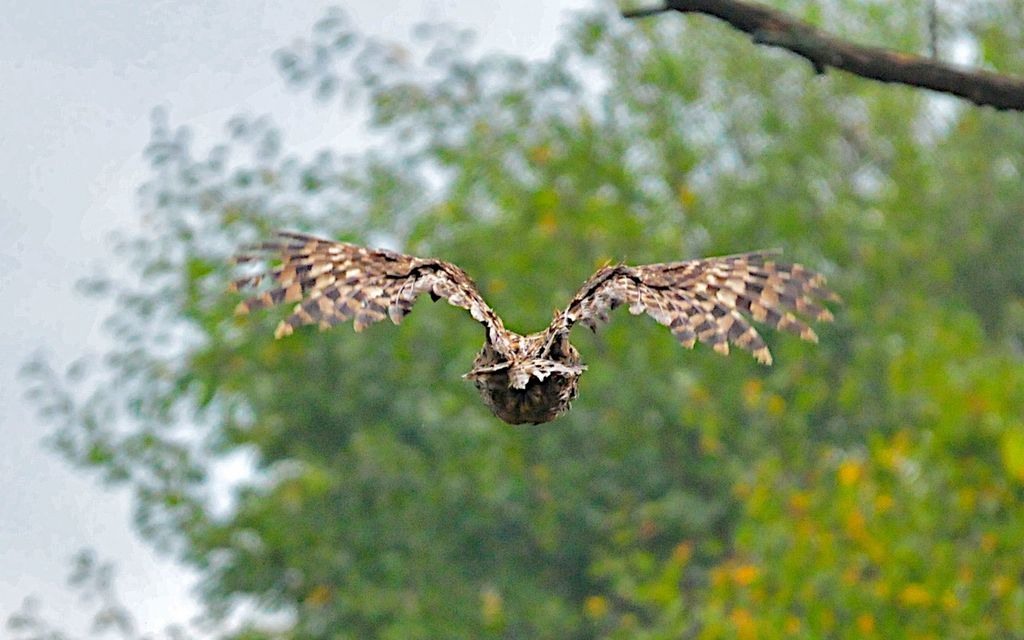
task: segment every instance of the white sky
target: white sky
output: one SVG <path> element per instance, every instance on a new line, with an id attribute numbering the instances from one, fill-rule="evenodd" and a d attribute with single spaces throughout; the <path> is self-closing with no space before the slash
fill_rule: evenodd
<path id="1" fill-rule="evenodd" d="M 359 134 L 346 129 L 336 104 L 324 105 L 287 89 L 272 65 L 271 52 L 306 34 L 330 3 L 316 1 L 254 0 L 108 0 L 89 2 L 78 0 L 0 1 L 0 223 L 0 296 L 7 304 L 0 321 L 0 561 L 0 628 L 28 594 L 41 598 L 46 618 L 77 634 L 85 635 L 88 611 L 65 586 L 71 554 L 86 546 L 118 564 L 118 589 L 146 632 L 160 632 L 167 624 L 186 621 L 197 609 L 190 595 L 194 576 L 152 551 L 131 529 L 129 497 L 125 491 L 105 489 L 90 475 L 70 469 L 60 458 L 39 445 L 50 428 L 23 399 L 17 370 L 33 352 L 44 348 L 60 364 L 104 345 L 101 307 L 73 292 L 74 281 L 94 264 L 109 262 L 108 232 L 134 225 L 136 188 L 147 175 L 140 151 L 148 139 L 151 108 L 167 106 L 172 124 L 192 127 L 198 147 L 222 137 L 223 123 L 235 113 L 270 114 L 284 132 L 286 151 L 312 150 L 346 139 L 346 147 L 358 148 Z M 363 31 L 405 39 L 412 24 L 428 19 L 453 23 L 477 30 L 482 49 L 497 49 L 537 57 L 549 50 L 568 11 L 593 5 L 589 0 L 523 0 L 493 4 L 476 0 L 355 0 L 339 3 Z"/>

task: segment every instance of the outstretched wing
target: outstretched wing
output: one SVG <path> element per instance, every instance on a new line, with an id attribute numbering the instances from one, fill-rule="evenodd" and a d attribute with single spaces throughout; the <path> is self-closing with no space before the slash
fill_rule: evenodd
<path id="1" fill-rule="evenodd" d="M 410 312 L 418 296 L 426 292 L 434 299 L 445 298 L 450 304 L 467 309 L 475 319 L 486 327 L 489 340 L 500 349 L 502 342 L 499 337 L 504 331 L 502 321 L 482 299 L 475 284 L 463 270 L 453 264 L 439 260 L 419 258 L 385 250 L 372 249 L 298 233 L 279 231 L 277 240 L 250 247 L 248 253 L 235 257 L 236 263 L 278 259 L 281 264 L 266 272 L 233 281 L 234 290 L 257 288 L 266 278 L 273 281 L 271 287 L 238 304 L 236 315 L 283 303 L 296 302 L 293 313 L 280 323 L 274 333 L 277 338 L 289 335 L 300 325 L 315 324 L 325 328 L 353 319 L 356 332 L 387 317 L 396 325 Z"/>
<path id="2" fill-rule="evenodd" d="M 763 251 L 722 257 L 633 267 L 622 265 L 604 267 L 592 276 L 576 294 L 567 308 L 556 316 L 549 329 L 552 340 L 579 322 L 595 330 L 598 321 L 608 321 L 607 312 L 625 303 L 634 315 L 644 312 L 669 328 L 683 347 L 692 348 L 697 341 L 711 345 L 719 353 L 728 354 L 730 343 L 749 351 L 763 364 L 771 364 L 772 356 L 764 341 L 744 315 L 773 327 L 795 333 L 805 340 L 816 342 L 817 336 L 805 319 L 832 321 L 832 315 L 821 301 L 839 301 L 838 296 L 824 288 L 825 278 L 797 264 L 776 263 L 773 259 L 776 253 Z"/>

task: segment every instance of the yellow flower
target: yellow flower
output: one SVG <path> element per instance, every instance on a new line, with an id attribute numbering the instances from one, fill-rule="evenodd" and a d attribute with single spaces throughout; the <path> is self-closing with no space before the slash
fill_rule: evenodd
<path id="1" fill-rule="evenodd" d="M 875 500 L 875 508 L 878 513 L 884 513 L 892 509 L 895 505 L 895 501 L 891 495 L 887 494 L 879 494 Z"/>
<path id="2" fill-rule="evenodd" d="M 824 630 L 830 632 L 835 627 L 836 621 L 835 611 L 828 609 L 821 613 L 819 617 L 820 623 Z"/>
<path id="3" fill-rule="evenodd" d="M 875 628 L 875 621 L 872 615 L 865 613 L 858 616 L 856 623 L 859 631 L 864 634 L 869 634 L 874 632 Z"/>
<path id="4" fill-rule="evenodd" d="M 721 443 L 719 439 L 713 435 L 701 433 L 699 445 L 702 453 L 711 454 L 718 453 L 721 449 Z"/>
<path id="5" fill-rule="evenodd" d="M 983 551 L 988 552 L 992 552 L 996 547 L 998 540 L 996 536 L 990 533 L 986 533 L 981 536 L 980 541 L 980 545 Z"/>
<path id="6" fill-rule="evenodd" d="M 975 509 L 977 502 L 977 491 L 972 487 L 965 487 L 958 490 L 956 496 L 958 506 L 965 511 L 972 511 Z"/>
<path id="7" fill-rule="evenodd" d="M 855 567 L 849 567 L 843 571 L 842 578 L 843 583 L 848 586 L 852 586 L 858 583 L 860 579 L 860 570 Z"/>
<path id="8" fill-rule="evenodd" d="M 728 579 L 728 574 L 725 568 L 718 566 L 712 568 L 710 573 L 712 585 L 716 587 L 720 587 L 724 585 Z"/>
<path id="9" fill-rule="evenodd" d="M 877 457 L 887 468 L 894 469 L 905 456 L 909 449 L 910 441 L 909 433 L 905 430 L 901 430 L 891 440 L 889 446 L 883 447 L 879 452 Z"/>
<path id="10" fill-rule="evenodd" d="M 974 572 L 972 568 L 968 565 L 964 565 L 959 568 L 957 575 L 958 581 L 965 583 L 971 583 L 974 579 Z"/>
<path id="11" fill-rule="evenodd" d="M 1006 595 L 1014 586 L 1014 581 L 1005 575 L 1001 575 L 994 578 L 991 584 L 991 591 L 994 596 L 998 598 Z"/>
<path id="12" fill-rule="evenodd" d="M 897 432 L 893 437 L 891 445 L 895 452 L 901 455 L 905 454 L 910 449 L 910 433 L 908 429 L 904 428 Z"/>
<path id="13" fill-rule="evenodd" d="M 792 511 L 798 514 L 802 514 L 806 512 L 811 502 L 809 494 L 806 492 L 799 491 L 790 496 L 789 501 L 789 506 Z"/>
<path id="14" fill-rule="evenodd" d="M 686 207 L 691 206 L 696 200 L 696 194 L 684 184 L 678 187 L 677 192 L 677 196 L 680 203 Z"/>
<path id="15" fill-rule="evenodd" d="M 327 603 L 331 597 L 331 589 L 326 585 L 321 584 L 314 587 L 305 598 L 305 604 L 318 607 Z"/>
<path id="16" fill-rule="evenodd" d="M 866 535 L 866 520 L 864 516 L 860 511 L 854 510 L 847 514 L 845 518 L 845 529 L 848 536 L 855 540 L 862 540 Z"/>
<path id="17" fill-rule="evenodd" d="M 743 640 L 754 640 L 757 636 L 757 631 L 755 622 L 750 612 L 743 608 L 736 608 L 730 614 L 730 619 L 737 632 L 737 636 Z"/>
<path id="18" fill-rule="evenodd" d="M 546 164 L 551 159 L 552 155 L 550 147 L 546 145 L 538 145 L 529 150 L 529 156 L 531 161 L 536 164 Z"/>
<path id="19" fill-rule="evenodd" d="M 507 281 L 501 278 L 492 278 L 488 283 L 487 288 L 489 293 L 501 293 L 507 289 Z"/>
<path id="20" fill-rule="evenodd" d="M 674 549 L 672 555 L 672 560 L 679 565 L 685 565 L 692 556 L 693 546 L 691 542 L 680 542 Z"/>
<path id="21" fill-rule="evenodd" d="M 488 587 L 481 592 L 481 615 L 485 624 L 489 626 L 493 625 L 499 622 L 501 618 L 503 610 L 503 603 L 501 595 L 494 588 Z"/>
<path id="22" fill-rule="evenodd" d="M 786 618 L 784 628 L 787 634 L 791 635 L 795 635 L 800 633 L 802 626 L 800 619 L 791 615 Z"/>
<path id="23" fill-rule="evenodd" d="M 899 598 L 902 603 L 907 606 L 924 606 L 930 604 L 932 600 L 932 596 L 922 585 L 914 583 L 906 586 L 900 593 Z"/>
<path id="24" fill-rule="evenodd" d="M 548 237 L 554 235 L 558 228 L 558 222 L 554 213 L 549 210 L 543 214 L 538 222 L 537 227 L 543 236 Z"/>
<path id="25" fill-rule="evenodd" d="M 535 464 L 530 469 L 532 475 L 537 482 L 545 483 L 549 481 L 551 476 L 550 468 L 542 464 Z"/>
<path id="26" fill-rule="evenodd" d="M 707 389 L 699 385 L 693 385 L 689 390 L 690 401 L 694 403 L 704 403 L 710 400 L 710 394 Z M 598 266 L 602 266 L 610 261 L 610 259 L 599 264 Z"/>
<path id="27" fill-rule="evenodd" d="M 751 378 L 744 383 L 742 389 L 742 395 L 744 402 L 748 409 L 754 409 L 759 403 L 763 386 L 761 381 L 755 378 Z"/>
<path id="28" fill-rule="evenodd" d="M 759 570 L 755 565 L 748 564 L 738 566 L 733 570 L 732 575 L 734 582 L 742 586 L 748 586 L 754 582 L 759 576 Z"/>
<path id="29" fill-rule="evenodd" d="M 853 460 L 846 460 L 840 464 L 838 471 L 838 477 L 841 485 L 848 487 L 853 485 L 861 479 L 863 471 L 861 463 Z"/>
<path id="30" fill-rule="evenodd" d="M 942 597 L 942 603 L 944 607 L 947 611 L 954 611 L 959 607 L 959 602 L 955 594 L 951 591 L 946 591 Z"/>
<path id="31" fill-rule="evenodd" d="M 601 619 L 607 614 L 608 608 L 608 603 L 606 598 L 600 595 L 593 595 L 586 598 L 584 605 L 584 608 L 588 616 L 594 619 Z"/>

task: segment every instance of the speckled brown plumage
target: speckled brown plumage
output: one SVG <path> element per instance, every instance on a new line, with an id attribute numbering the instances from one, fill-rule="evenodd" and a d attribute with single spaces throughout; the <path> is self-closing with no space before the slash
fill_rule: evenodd
<path id="1" fill-rule="evenodd" d="M 813 342 L 818 339 L 806 320 L 831 321 L 832 315 L 822 302 L 839 300 L 825 288 L 825 278 L 797 264 L 776 263 L 771 252 L 757 252 L 713 258 L 637 266 L 616 265 L 603 267 L 588 280 L 545 330 L 525 336 L 506 330 L 499 316 L 484 302 L 474 282 L 462 269 L 448 262 L 371 249 L 297 233 L 279 232 L 279 239 L 252 247 L 250 253 L 236 257 L 237 263 L 276 258 L 282 263 L 265 274 L 240 278 L 234 282 L 235 289 L 256 288 L 269 275 L 273 286 L 237 305 L 237 314 L 283 303 L 296 302 L 293 312 L 279 324 L 274 336 L 282 338 L 304 324 L 317 324 L 323 329 L 352 319 L 356 330 L 386 318 L 398 325 L 422 293 L 468 310 L 486 329 L 485 343 L 465 377 L 473 381 L 485 403 L 497 417 L 511 424 L 548 422 L 568 410 L 577 393 L 578 379 L 586 368 L 568 338 L 576 322 L 594 329 L 614 308 L 625 304 L 633 314 L 646 313 L 668 328 L 682 345 L 690 349 L 699 341 L 726 355 L 731 344 L 751 352 L 758 361 L 769 366 L 773 360 L 767 345 L 745 316 Z"/>

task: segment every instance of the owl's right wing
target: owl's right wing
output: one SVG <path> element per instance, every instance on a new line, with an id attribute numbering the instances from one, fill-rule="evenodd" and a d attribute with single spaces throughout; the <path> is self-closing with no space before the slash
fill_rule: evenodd
<path id="1" fill-rule="evenodd" d="M 277 338 L 289 335 L 300 325 L 315 324 L 325 328 L 353 319 L 356 332 L 387 317 L 396 325 L 410 312 L 419 295 L 427 292 L 433 299 L 444 298 L 451 304 L 465 309 L 486 328 L 489 341 L 502 350 L 503 322 L 481 297 L 474 282 L 463 270 L 453 264 L 436 259 L 419 258 L 381 249 L 372 249 L 298 233 L 279 231 L 277 240 L 249 247 L 249 253 L 236 256 L 233 261 L 240 263 L 277 259 L 281 263 L 268 272 L 236 279 L 231 287 L 236 290 L 258 287 L 265 278 L 274 281 L 270 288 L 238 304 L 236 315 L 283 303 L 296 302 L 293 312 L 279 324 L 275 332 Z"/>
<path id="2" fill-rule="evenodd" d="M 596 330 L 597 321 L 608 321 L 607 313 L 625 303 L 633 315 L 645 312 L 661 324 L 667 326 L 683 347 L 692 348 L 697 341 L 711 345 L 719 353 L 728 354 L 730 343 L 749 351 L 763 364 L 772 364 L 772 356 L 764 341 L 745 315 L 775 328 L 795 333 L 805 340 L 816 342 L 817 336 L 805 320 L 795 314 L 818 321 L 832 321 L 832 314 L 820 301 L 838 301 L 839 297 L 826 289 L 824 277 L 799 265 L 774 262 L 775 252 L 763 251 L 713 258 L 637 266 L 616 265 L 603 267 L 581 287 L 565 310 L 556 316 L 548 330 L 552 342 L 578 322 Z"/>

